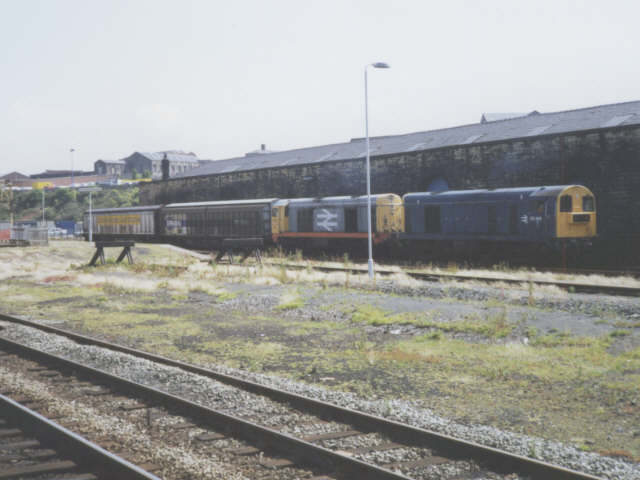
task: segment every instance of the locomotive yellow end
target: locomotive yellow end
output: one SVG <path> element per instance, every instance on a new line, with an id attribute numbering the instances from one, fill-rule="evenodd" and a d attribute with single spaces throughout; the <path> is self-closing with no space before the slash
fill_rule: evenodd
<path id="1" fill-rule="evenodd" d="M 558 238 L 588 238 L 596 236 L 596 217 L 595 198 L 592 192 L 586 187 L 573 185 L 564 188 L 557 197 L 556 214 L 557 228 L 556 230 Z"/>
<path id="2" fill-rule="evenodd" d="M 392 233 L 397 233 L 404 232 L 404 208 L 402 198 L 396 194 L 380 195 L 376 200 L 376 216 L 375 220 L 377 227 L 377 232 Z"/>

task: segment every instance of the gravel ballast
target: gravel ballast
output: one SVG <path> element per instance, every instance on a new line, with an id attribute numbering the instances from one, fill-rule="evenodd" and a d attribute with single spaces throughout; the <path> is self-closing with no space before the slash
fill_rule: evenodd
<path id="1" fill-rule="evenodd" d="M 561 443 L 504 431 L 491 427 L 450 421 L 412 402 L 396 400 L 384 401 L 363 399 L 349 393 L 333 391 L 273 376 L 256 374 L 220 366 L 208 366 L 218 372 L 239 376 L 278 388 L 353 409 L 370 413 L 521 455 L 534 458 L 609 479 L 640 480 L 640 469 L 638 464 L 583 451 Z M 2 335 L 30 346 L 99 368 L 145 384 L 187 397 L 214 408 L 224 405 L 226 410 L 235 414 L 260 415 L 265 424 L 272 416 L 286 413 L 286 408 L 275 402 L 223 385 L 216 381 L 142 359 L 96 347 L 79 345 L 65 338 L 51 335 L 26 327 L 5 323 Z M 323 426 L 330 432 L 334 424 L 328 423 Z"/>

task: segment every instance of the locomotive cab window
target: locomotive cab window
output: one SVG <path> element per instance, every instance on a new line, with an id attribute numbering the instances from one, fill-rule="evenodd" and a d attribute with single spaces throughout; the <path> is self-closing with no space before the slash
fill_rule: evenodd
<path id="1" fill-rule="evenodd" d="M 424 215 L 425 233 L 441 233 L 440 206 L 426 206 L 424 209 Z"/>
<path id="2" fill-rule="evenodd" d="M 583 199 L 583 206 L 582 210 L 585 212 L 591 212 L 595 211 L 594 197 L 590 196 L 584 196 Z"/>
<path id="3" fill-rule="evenodd" d="M 537 215 L 542 216 L 545 214 L 545 200 L 533 200 L 531 204 L 531 209 L 533 213 Z"/>
<path id="4" fill-rule="evenodd" d="M 572 210 L 572 197 L 569 195 L 563 195 L 560 199 L 560 211 L 563 212 L 571 212 Z"/>
<path id="5" fill-rule="evenodd" d="M 279 215 L 278 214 L 277 208 L 273 208 L 272 211 L 272 217 L 275 218 Z"/>

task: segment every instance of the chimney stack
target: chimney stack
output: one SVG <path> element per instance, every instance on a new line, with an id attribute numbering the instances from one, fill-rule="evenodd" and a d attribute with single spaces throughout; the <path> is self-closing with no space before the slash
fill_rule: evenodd
<path id="1" fill-rule="evenodd" d="M 167 155 L 165 152 L 163 158 L 161 162 L 162 180 L 168 180 L 170 176 L 169 159 L 168 161 Z"/>
<path id="2" fill-rule="evenodd" d="M 261 144 L 261 151 L 265 151 L 266 149 L 266 144 Z"/>

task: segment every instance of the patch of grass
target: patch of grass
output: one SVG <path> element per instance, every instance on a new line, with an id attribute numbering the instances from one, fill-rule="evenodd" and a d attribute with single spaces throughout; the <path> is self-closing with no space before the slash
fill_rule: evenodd
<path id="1" fill-rule="evenodd" d="M 390 316 L 389 313 L 379 308 L 369 305 L 360 305 L 352 315 L 351 320 L 357 323 L 364 323 L 374 325 L 380 325 L 398 323 L 398 319 L 393 316 Z"/>
<path id="2" fill-rule="evenodd" d="M 499 300 L 495 298 L 490 298 L 485 301 L 485 306 L 486 308 L 490 308 L 505 307 L 505 305 L 504 301 Z"/>
<path id="3" fill-rule="evenodd" d="M 284 294 L 279 304 L 274 308 L 281 311 L 294 310 L 300 308 L 304 305 L 304 301 L 299 292 L 295 291 L 291 291 Z"/>
<path id="4" fill-rule="evenodd" d="M 119 285 L 110 282 L 106 282 L 101 285 L 102 291 L 108 296 L 118 296 L 131 295 L 136 293 L 136 289 Z"/>
<path id="5" fill-rule="evenodd" d="M 492 338 L 504 338 L 512 332 L 513 327 L 508 321 L 505 307 L 494 313 L 488 314 L 485 319 L 475 316 L 469 316 L 459 321 L 439 321 L 432 319 L 439 313 L 435 311 L 418 314 L 413 313 L 393 314 L 379 308 L 368 305 L 362 305 L 357 307 L 351 318 L 353 322 L 379 326 L 383 325 L 408 324 L 419 327 L 437 329 L 444 332 L 471 333 L 479 334 Z"/>
<path id="6" fill-rule="evenodd" d="M 498 312 L 488 315 L 487 321 L 483 330 L 486 335 L 495 338 L 503 338 L 509 335 L 513 331 L 513 326 L 509 324 L 507 317 L 506 308 L 503 306 Z"/>
<path id="7" fill-rule="evenodd" d="M 601 340 L 592 337 L 574 336 L 567 332 L 555 332 L 544 335 L 534 337 L 531 343 L 533 346 L 537 346 L 550 348 L 563 347 L 591 347 L 601 343 Z"/>
<path id="8" fill-rule="evenodd" d="M 615 330 L 609 333 L 610 336 L 615 338 L 616 337 L 622 337 L 630 335 L 630 332 L 626 330 Z"/>
<path id="9" fill-rule="evenodd" d="M 225 291 L 219 294 L 218 293 L 216 300 L 220 303 L 236 298 L 239 294 L 235 292 L 231 292 Z"/>

